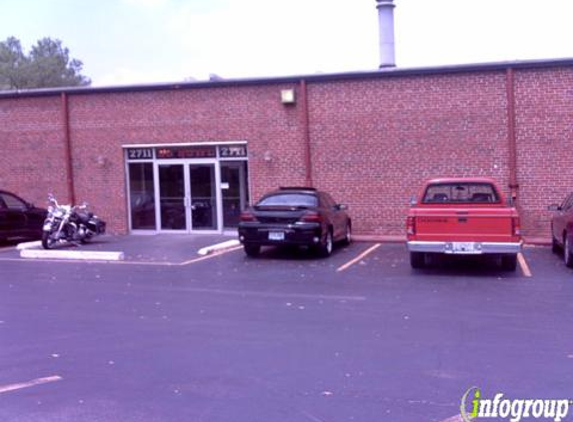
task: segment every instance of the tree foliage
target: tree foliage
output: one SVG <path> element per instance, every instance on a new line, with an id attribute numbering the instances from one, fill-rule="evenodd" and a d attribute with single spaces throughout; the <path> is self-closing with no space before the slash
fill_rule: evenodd
<path id="1" fill-rule="evenodd" d="M 14 37 L 10 37 L 0 43 L 0 90 L 11 90 L 56 87 L 81 86 L 89 85 L 92 81 L 81 73 L 83 63 L 79 60 L 70 57 L 68 48 L 63 47 L 61 41 L 48 38 L 41 39 L 31 49 L 28 55 L 24 53 L 20 41 Z"/>

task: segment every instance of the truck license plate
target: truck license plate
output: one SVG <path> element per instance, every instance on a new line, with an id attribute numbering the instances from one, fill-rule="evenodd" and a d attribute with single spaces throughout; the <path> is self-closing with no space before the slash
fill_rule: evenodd
<path id="1" fill-rule="evenodd" d="M 283 232 L 272 232 L 272 231 L 268 233 L 268 238 L 269 240 L 278 241 L 283 241 L 285 238 L 285 233 Z"/>
<path id="2" fill-rule="evenodd" d="M 452 252 L 456 254 L 478 254 L 482 252 L 480 250 L 476 248 L 476 244 L 473 242 L 453 242 L 452 245 Z"/>

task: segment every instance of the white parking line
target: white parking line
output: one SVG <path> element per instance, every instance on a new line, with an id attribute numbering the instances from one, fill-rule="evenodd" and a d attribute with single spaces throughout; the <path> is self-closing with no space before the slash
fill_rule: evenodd
<path id="1" fill-rule="evenodd" d="M 338 268 L 338 269 L 335 271 L 340 272 L 345 270 L 356 263 L 360 261 L 364 258 L 369 254 L 382 245 L 379 243 L 377 243 L 363 252 L 359 255 Z"/>
<path id="2" fill-rule="evenodd" d="M 251 291 L 237 290 L 210 289 L 206 288 L 185 288 L 180 290 L 186 292 L 224 295 L 245 297 L 249 296 L 254 297 L 270 298 L 289 299 L 327 300 L 340 301 L 365 301 L 368 299 L 364 296 L 352 296 L 313 294 L 296 293 L 264 292 Z"/>
<path id="3" fill-rule="evenodd" d="M 456 415 L 454 416 L 439 422 L 463 422 L 461 415 Z"/>
<path id="4" fill-rule="evenodd" d="M 525 277 L 532 277 L 532 274 L 530 269 L 522 253 L 518 253 L 517 257 L 521 270 Z"/>
<path id="5" fill-rule="evenodd" d="M 35 386 L 52 382 L 61 381 L 63 378 L 59 376 L 49 376 L 51 377 L 38 378 L 30 381 L 8 385 L 0 386 L 0 394 L 12 391 L 18 390 Z"/>

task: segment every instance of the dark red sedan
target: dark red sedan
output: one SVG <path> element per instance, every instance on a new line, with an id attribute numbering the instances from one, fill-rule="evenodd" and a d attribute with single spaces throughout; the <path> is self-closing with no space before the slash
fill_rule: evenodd
<path id="1" fill-rule="evenodd" d="M 549 210 L 554 212 L 551 222 L 552 240 L 552 248 L 554 252 L 562 252 L 563 254 L 564 261 L 567 267 L 573 267 L 573 192 L 565 198 L 561 205 L 554 204 L 549 207 Z"/>
<path id="2" fill-rule="evenodd" d="M 47 214 L 47 210 L 36 207 L 14 194 L 9 192 L 0 190 L 0 242 L 12 237 L 41 238 L 43 222 Z"/>

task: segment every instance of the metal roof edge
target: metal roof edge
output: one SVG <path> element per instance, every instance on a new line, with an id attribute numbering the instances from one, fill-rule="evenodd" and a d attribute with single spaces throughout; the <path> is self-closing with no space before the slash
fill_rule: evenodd
<path id="1" fill-rule="evenodd" d="M 573 58 L 555 58 L 557 59 L 523 60 L 466 64 L 458 64 L 422 67 L 393 67 L 371 70 L 352 71 L 337 73 L 327 73 L 266 77 L 227 79 L 212 81 L 173 82 L 165 83 L 126 85 L 95 87 L 68 87 L 7 91 L 0 91 L 0 99 L 5 98 L 55 96 L 63 94 L 74 95 L 84 95 L 108 93 L 167 91 L 206 88 L 213 88 L 247 86 L 294 83 L 298 83 L 302 80 L 309 82 L 330 82 L 346 80 L 375 79 L 389 77 L 399 77 L 478 72 L 505 70 L 509 68 L 518 69 L 532 69 L 562 67 L 573 67 Z"/>

